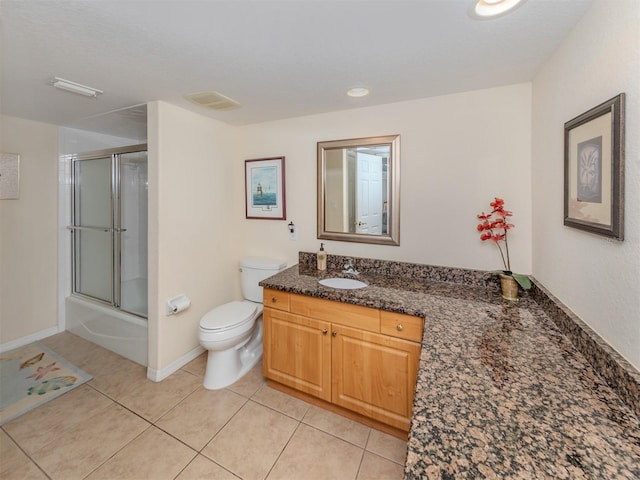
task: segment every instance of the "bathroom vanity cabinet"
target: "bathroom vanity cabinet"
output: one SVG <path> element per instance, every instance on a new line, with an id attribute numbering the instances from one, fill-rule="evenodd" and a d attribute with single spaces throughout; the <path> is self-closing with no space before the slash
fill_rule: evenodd
<path id="1" fill-rule="evenodd" d="M 368 287 L 352 292 L 323 287 L 318 281 L 339 272 L 317 272 L 315 253 L 300 253 L 300 263 L 261 282 L 264 294 L 264 372 L 273 387 L 407 440 L 407 421 L 411 415 L 405 471 L 405 479 L 448 476 L 452 478 L 487 476 L 506 478 L 531 476 L 531 472 L 564 472 L 564 477 L 611 478 L 640 478 L 637 411 L 637 371 L 614 354 L 599 337 L 584 326 L 538 282 L 516 303 L 501 299 L 498 284 L 487 285 L 486 273 L 367 259 L 358 261 Z M 376 310 L 392 305 L 399 306 L 416 317 Z M 513 441 L 514 432 L 524 439 L 548 439 L 546 443 Z M 343 257 L 333 258 L 333 266 L 345 265 Z M 611 389 L 603 378 L 610 378 L 617 387 Z M 519 458 L 518 462 L 504 462 L 505 458 Z"/>
<path id="2" fill-rule="evenodd" d="M 264 288 L 264 342 L 263 367 L 265 378 L 398 429 L 408 431 L 412 410 L 422 335 L 423 318 Z"/>

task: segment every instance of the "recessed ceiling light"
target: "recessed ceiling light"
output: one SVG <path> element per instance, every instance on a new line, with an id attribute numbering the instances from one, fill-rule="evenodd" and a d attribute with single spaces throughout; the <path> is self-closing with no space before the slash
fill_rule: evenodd
<path id="1" fill-rule="evenodd" d="M 351 97 L 362 97 L 367 96 L 370 92 L 368 88 L 364 87 L 356 87 L 352 88 L 347 91 L 347 95 Z"/>
<path id="2" fill-rule="evenodd" d="M 527 0 L 477 0 L 470 6 L 469 13 L 472 18 L 479 19 L 486 19 L 495 18 L 507 14 L 522 4 Z"/>
<path id="3" fill-rule="evenodd" d="M 96 97 L 100 94 L 105 93 L 102 91 L 91 87 L 67 80 L 58 77 L 54 77 L 51 83 L 54 87 L 62 90 L 90 97 Z"/>

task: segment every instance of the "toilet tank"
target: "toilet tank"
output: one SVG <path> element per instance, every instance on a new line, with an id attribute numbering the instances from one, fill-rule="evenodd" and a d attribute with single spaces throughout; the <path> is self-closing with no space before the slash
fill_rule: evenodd
<path id="1" fill-rule="evenodd" d="M 244 298 L 254 302 L 261 303 L 263 299 L 263 288 L 259 286 L 259 282 L 277 273 L 286 267 L 286 262 L 281 260 L 263 257 L 243 257 L 240 262 L 240 272 L 242 293 Z"/>

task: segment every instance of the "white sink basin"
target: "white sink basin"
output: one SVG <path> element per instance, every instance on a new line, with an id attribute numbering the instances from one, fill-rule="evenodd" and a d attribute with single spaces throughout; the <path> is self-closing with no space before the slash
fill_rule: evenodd
<path id="1" fill-rule="evenodd" d="M 355 279 L 347 278 L 329 278 L 325 279 L 319 280 L 319 283 L 324 286 L 339 289 L 358 289 L 366 287 L 367 283 Z"/>

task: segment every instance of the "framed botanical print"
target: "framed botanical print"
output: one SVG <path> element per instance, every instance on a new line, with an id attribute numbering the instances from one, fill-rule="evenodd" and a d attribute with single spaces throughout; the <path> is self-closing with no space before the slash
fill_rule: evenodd
<path id="1" fill-rule="evenodd" d="M 620 240 L 624 239 L 624 116 L 625 94 L 622 93 L 565 123 L 564 130 L 564 225 Z"/>

